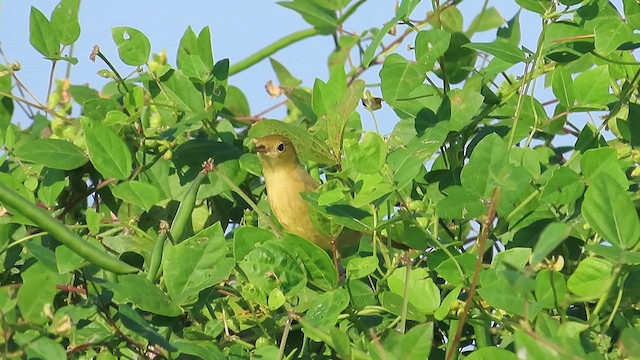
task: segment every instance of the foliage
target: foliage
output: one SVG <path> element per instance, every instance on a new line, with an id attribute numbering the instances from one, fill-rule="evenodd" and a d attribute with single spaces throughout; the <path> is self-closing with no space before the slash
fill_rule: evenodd
<path id="1" fill-rule="evenodd" d="M 185 30 L 172 66 L 165 54 L 151 54 L 151 44 L 143 33 L 127 26 L 112 29 L 120 60 L 138 70 L 124 79 L 97 47 L 91 56 L 110 68 L 99 73 L 110 80 L 100 91 L 83 84 L 87 79 L 60 79 L 46 101 L 25 98 L 17 63 L 2 65 L 0 81 L 0 136 L 3 146 L 0 179 L 0 347 L 5 358 L 285 358 L 407 359 L 432 358 L 622 359 L 639 353 L 640 220 L 637 212 L 640 133 L 637 94 L 640 71 L 634 55 L 640 23 L 640 4 L 627 0 L 618 9 L 606 1 L 515 0 L 524 10 L 538 15 L 543 25 L 535 50 L 522 47 L 520 14 L 505 21 L 496 8 L 484 6 L 466 30 L 462 26 L 461 1 L 443 1 L 419 21 L 419 0 L 402 0 L 387 23 L 360 33 L 347 31 L 348 20 L 366 0 L 293 0 L 278 3 L 300 15 L 312 27 L 284 38 L 236 64 L 213 58 L 210 29 Z M 270 133 L 286 134 L 293 140 L 312 174 L 332 184 L 304 196 L 318 213 L 340 226 L 364 233 L 359 248 L 344 252 L 337 269 L 330 254 L 292 234 L 282 233 L 269 208 L 251 138 Z M 307 88 L 275 58 L 271 62 L 279 83 L 268 90 L 285 97 L 288 115 L 282 122 L 253 117 L 243 92 L 229 83 L 230 77 L 290 44 L 316 35 L 339 45 L 328 57 L 329 75 Z M 49 17 L 33 7 L 30 16 L 30 44 L 47 59 L 74 69 L 69 50 L 79 36 L 78 0 L 62 0 Z M 395 128 L 388 136 L 362 128 L 382 104 L 397 115 Z M 379 84 L 365 84 L 360 76 L 379 67 Z M 474 42 L 474 33 L 495 32 L 493 42 Z M 14 121 L 32 113 L 29 128 L 21 130 Z M 411 45 L 410 58 L 396 51 L 400 44 Z M 536 95 L 535 87 L 548 89 L 545 96 Z"/>

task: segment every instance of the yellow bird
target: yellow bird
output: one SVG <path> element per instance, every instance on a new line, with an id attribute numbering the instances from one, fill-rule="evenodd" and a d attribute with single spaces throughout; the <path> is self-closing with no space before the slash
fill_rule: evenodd
<path id="1" fill-rule="evenodd" d="M 332 240 L 336 240 L 336 243 L 353 243 L 355 237 L 351 233 L 347 241 L 342 240 L 343 236 L 351 231 L 344 231 L 338 239 L 334 239 L 318 231 L 309 217 L 309 204 L 301 197 L 299 193 L 315 191 L 319 185 L 308 173 L 299 160 L 294 145 L 287 137 L 280 135 L 269 135 L 254 140 L 255 148 L 262 166 L 265 180 L 268 199 L 273 213 L 286 231 L 296 234 L 302 237 L 324 249 L 333 249 Z"/>

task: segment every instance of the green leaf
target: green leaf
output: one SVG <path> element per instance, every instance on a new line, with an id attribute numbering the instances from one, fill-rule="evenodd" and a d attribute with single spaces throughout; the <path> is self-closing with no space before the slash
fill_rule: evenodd
<path id="1" fill-rule="evenodd" d="M 237 261 L 244 260 L 245 256 L 261 244 L 269 240 L 275 239 L 275 236 L 270 230 L 246 226 L 238 228 L 234 232 L 234 255 Z"/>
<path id="2" fill-rule="evenodd" d="M 314 244 L 294 234 L 286 233 L 283 240 L 291 254 L 295 256 L 301 266 L 305 269 L 312 284 L 323 290 L 327 291 L 337 288 L 338 275 L 336 267 L 326 251 Z"/>
<path id="3" fill-rule="evenodd" d="M 552 175 L 544 185 L 540 194 L 540 200 L 547 203 L 554 204 L 571 204 L 581 197 L 584 191 L 585 186 L 582 177 L 567 167 L 557 167 L 552 170 Z"/>
<path id="4" fill-rule="evenodd" d="M 422 30 L 416 35 L 415 44 L 415 54 L 416 62 L 425 66 L 427 71 L 433 70 L 434 65 L 439 58 L 444 55 L 450 44 L 451 35 L 448 33 L 440 29 L 433 29 L 429 30 Z"/>
<path id="5" fill-rule="evenodd" d="M 125 304 L 121 304 L 118 308 L 118 313 L 120 320 L 125 327 L 141 336 L 143 339 L 147 339 L 152 344 L 156 344 L 170 351 L 174 351 L 177 349 L 172 345 L 161 335 L 158 332 L 153 326 L 146 321 L 144 317 L 134 310 L 129 306 Z"/>
<path id="6" fill-rule="evenodd" d="M 602 173 L 593 179 L 585 194 L 584 201 L 582 204 L 582 213 L 589 224 L 603 239 L 611 243 L 624 249 L 631 249 L 637 244 L 640 237 L 640 220 L 629 194 L 622 187 L 615 185 L 615 179 L 606 173 Z"/>
<path id="7" fill-rule="evenodd" d="M 404 312 L 403 307 L 404 302 L 403 297 L 393 292 L 385 291 L 379 296 L 380 300 L 380 304 L 389 312 L 397 316 L 406 315 L 406 319 L 421 322 L 426 322 L 426 316 L 422 312 L 415 308 L 415 307 L 412 303 L 408 303 L 406 309 L 406 313 Z"/>
<path id="8" fill-rule="evenodd" d="M 378 30 L 371 42 L 368 46 L 363 55 L 362 64 L 365 68 L 369 66 L 374 58 L 377 50 L 383 39 L 387 34 L 397 23 L 397 19 L 395 18 L 384 24 L 382 28 Z M 393 56 L 393 54 L 389 56 Z M 386 64 L 386 58 L 385 61 Z"/>
<path id="9" fill-rule="evenodd" d="M 373 132 L 366 132 L 361 143 L 355 143 L 345 149 L 345 151 L 348 161 L 355 170 L 362 174 L 373 174 L 379 172 L 382 168 L 385 162 L 387 151 L 386 145 L 381 136 Z"/>
<path id="10" fill-rule="evenodd" d="M 132 164 L 131 152 L 123 140 L 109 128 L 97 122 L 89 120 L 88 118 L 81 118 L 81 122 L 84 132 L 90 159 L 95 168 L 101 173 L 104 178 L 115 178 L 121 180 L 128 178 L 131 172 Z"/>
<path id="11" fill-rule="evenodd" d="M 265 294 L 269 294 L 273 289 L 278 288 L 287 296 L 294 296 L 300 292 L 305 286 L 307 282 L 307 276 L 296 260 L 288 252 L 284 247 L 284 243 L 279 240 L 269 240 L 250 252 L 243 261 L 237 262 L 250 283 L 260 290 Z"/>
<path id="12" fill-rule="evenodd" d="M 461 32 L 455 32 L 451 34 L 451 39 L 449 47 L 443 57 L 443 65 L 441 69 L 437 69 L 435 72 L 438 77 L 442 79 L 446 79 L 450 84 L 456 84 L 465 80 L 472 71 L 476 61 L 477 53 L 475 50 L 463 46 L 471 41 Z M 443 68 L 446 74 L 441 73 Z"/>
<path id="13" fill-rule="evenodd" d="M 166 247 L 163 262 L 163 270 L 165 283 L 169 294 L 176 303 L 183 304 L 189 301 L 193 301 L 199 292 L 226 279 L 235 265 L 235 260 L 228 256 L 227 244 L 220 224 L 216 223 L 177 245 L 170 245 Z"/>
<path id="14" fill-rule="evenodd" d="M 440 10 L 436 16 L 433 12 L 429 12 L 429 22 L 433 28 L 441 28 L 448 33 L 462 32 L 463 28 L 464 19 L 462 13 L 456 5 L 452 5 Z"/>
<path id="15" fill-rule="evenodd" d="M 535 295 L 538 302 L 546 309 L 552 309 L 562 304 L 568 293 L 565 276 L 561 273 L 547 269 L 544 269 L 539 272 L 536 277 L 536 282 Z"/>
<path id="16" fill-rule="evenodd" d="M 60 2 L 53 11 L 51 17 L 51 25 L 56 34 L 57 37 L 62 45 L 71 45 L 77 40 L 80 34 L 80 25 L 78 21 L 78 16 L 80 1 L 78 0 L 61 0 Z"/>
<path id="17" fill-rule="evenodd" d="M 28 321 L 37 324 L 45 324 L 49 319 L 43 315 L 44 306 L 53 304 L 54 298 L 58 291 L 55 286 L 65 282 L 67 277 L 50 270 L 48 267 L 41 263 L 36 263 L 27 269 L 23 269 L 21 273 L 23 284 L 18 290 L 17 301 L 22 317 Z"/>
<path id="18" fill-rule="evenodd" d="M 325 292 L 321 294 L 308 305 L 309 309 L 304 317 L 311 324 L 323 330 L 327 330 L 335 325 L 341 312 L 349 306 L 349 296 L 347 290 L 343 288 Z"/>
<path id="19" fill-rule="evenodd" d="M 633 28 L 628 24 L 619 19 L 615 20 L 611 19 L 612 20 L 602 21 L 598 22 L 595 27 L 595 50 L 602 55 L 608 55 L 617 49 L 622 45 L 626 43 L 630 43 L 634 41 Z"/>
<path id="20" fill-rule="evenodd" d="M 552 0 L 516 0 L 516 3 L 523 8 L 539 14 L 544 15 L 553 5 Z"/>
<path id="21" fill-rule="evenodd" d="M 508 43 L 502 42 L 493 42 L 489 43 L 468 43 L 463 45 L 463 47 L 485 52 L 507 62 L 507 63 L 514 64 L 521 62 L 524 62 L 528 59 L 526 59 L 524 51 L 514 45 Z"/>
<path id="22" fill-rule="evenodd" d="M 583 72 L 576 77 L 573 84 L 575 97 L 578 104 L 582 106 L 588 106 L 598 108 L 605 108 L 609 100 L 609 79 L 608 66 L 604 65 Z"/>
<path id="23" fill-rule="evenodd" d="M 516 271 L 490 269 L 485 271 L 481 274 L 480 281 L 481 287 L 478 288 L 478 292 L 481 297 L 488 302 L 491 306 L 502 309 L 508 312 L 524 316 L 535 316 L 539 310 L 531 306 L 532 303 L 530 293 L 535 287 L 533 280 Z"/>
<path id="24" fill-rule="evenodd" d="M 623 0 L 624 6 L 624 13 L 628 24 L 632 26 L 634 30 L 640 29 L 640 7 L 637 2 L 638 1 L 632 0 Z"/>
<path id="25" fill-rule="evenodd" d="M 346 125 L 352 112 L 355 110 L 362 97 L 364 90 L 365 81 L 358 79 L 352 83 L 340 99 L 337 104 L 335 111 L 330 111 L 327 115 L 327 123 L 326 123 L 328 139 L 333 151 L 333 154 L 337 160 L 341 159 L 343 137 Z"/>
<path id="26" fill-rule="evenodd" d="M 38 337 L 27 343 L 25 347 L 26 353 L 29 359 L 63 360 L 67 359 L 67 355 L 64 348 L 61 344 L 54 340 L 50 338 L 46 337 Z"/>
<path id="27" fill-rule="evenodd" d="M 449 113 L 451 115 L 442 114 L 442 119 L 449 119 L 451 131 L 458 131 L 463 129 L 470 124 L 473 118 L 483 104 L 484 97 L 474 90 L 454 89 L 447 94 L 447 102 L 443 102 L 443 108 L 445 113 Z M 443 113 L 439 109 L 439 114 Z M 447 109 L 446 103 L 449 107 Z"/>
<path id="28" fill-rule="evenodd" d="M 319 6 L 313 2 L 305 0 L 296 0 L 292 1 L 283 1 L 277 2 L 277 4 L 295 11 L 301 15 L 305 21 L 317 29 L 320 34 L 328 35 L 334 33 L 339 25 L 337 17 L 334 11 L 331 11 Z"/>
<path id="29" fill-rule="evenodd" d="M 114 291 L 114 301 L 122 306 L 122 304 L 131 303 L 142 310 L 163 316 L 174 317 L 181 315 L 182 311 L 167 295 L 155 285 L 150 282 L 143 276 L 135 274 L 130 274 L 118 277 L 118 283 L 106 283 L 102 285 Z"/>
<path id="30" fill-rule="evenodd" d="M 114 27 L 112 30 L 112 38 L 118 48 L 118 53 L 120 58 L 125 64 L 133 66 L 140 66 L 146 64 L 149 58 L 151 49 L 151 45 L 147 37 L 140 31 L 130 27 Z"/>
<path id="31" fill-rule="evenodd" d="M 402 267 L 395 270 L 388 279 L 389 289 L 394 293 L 404 298 L 405 290 L 409 303 L 413 305 L 417 310 L 426 315 L 433 314 L 438 308 L 440 304 L 440 290 L 429 276 L 426 268 L 411 268 L 407 277 L 407 267 Z"/>
<path id="32" fill-rule="evenodd" d="M 611 278 L 612 265 L 608 261 L 593 257 L 588 257 L 579 263 L 574 273 L 569 278 L 567 284 L 568 289 L 573 293 L 585 299 L 598 299 L 607 291 Z"/>
<path id="33" fill-rule="evenodd" d="M 436 208 L 439 217 L 449 219 L 472 219 L 481 216 L 485 209 L 485 206 L 481 199 L 471 194 L 460 186 L 452 186 L 442 191 L 448 196 L 438 202 Z"/>
<path id="34" fill-rule="evenodd" d="M 293 143 L 299 156 L 303 160 L 310 160 L 324 164 L 331 165 L 336 164 L 336 160 L 331 154 L 324 143 L 309 133 L 306 129 L 279 121 L 275 120 L 261 120 L 249 129 L 248 137 L 257 138 L 273 134 L 283 135 L 290 139 Z"/>
<path id="35" fill-rule="evenodd" d="M 627 327 L 622 330 L 619 342 L 621 348 L 626 356 L 630 358 L 634 356 L 640 352 L 640 330 L 631 327 Z"/>
<path id="36" fill-rule="evenodd" d="M 498 10 L 494 7 L 488 7 L 476 16 L 472 22 L 467 33 L 470 36 L 478 32 L 483 32 L 491 30 L 498 27 L 502 25 L 505 21 Z"/>
<path id="37" fill-rule="evenodd" d="M 51 168 L 47 168 L 43 170 L 42 176 L 42 180 L 38 189 L 37 195 L 39 200 L 49 207 L 54 207 L 57 203 L 57 199 L 69 182 L 63 171 Z"/>
<path id="38" fill-rule="evenodd" d="M 580 166 L 584 177 L 586 178 L 587 182 L 590 182 L 602 174 L 606 174 L 613 178 L 618 185 L 623 189 L 627 189 L 629 185 L 629 182 L 618 161 L 618 156 L 615 149 L 607 147 L 591 149 L 584 152 L 584 154 L 580 160 Z"/>
<path id="39" fill-rule="evenodd" d="M 469 360 L 492 360 L 496 359 L 513 360 L 517 360 L 518 356 L 514 353 L 510 351 L 500 348 L 491 346 L 489 347 L 479 348 L 471 353 L 464 359 Z"/>
<path id="40" fill-rule="evenodd" d="M 179 110 L 195 114 L 206 114 L 204 105 L 203 94 L 196 88 L 187 75 L 185 75 L 181 70 L 170 70 L 160 78 L 163 91 L 164 91 L 171 101 L 173 101 Z"/>
<path id="41" fill-rule="evenodd" d="M 284 88 L 297 88 L 302 82 L 302 81 L 293 76 L 285 66 L 273 58 L 269 58 L 270 62 L 273 69 L 278 79 L 280 86 Z M 315 83 L 314 88 L 315 90 Z"/>
<path id="42" fill-rule="evenodd" d="M 462 170 L 460 177 L 463 187 L 470 193 L 483 199 L 491 197 L 494 187 L 500 187 L 501 178 L 510 175 L 510 167 L 508 161 L 508 154 L 506 144 L 496 133 L 484 137 L 473 150 L 469 162 Z"/>
<path id="43" fill-rule="evenodd" d="M 56 265 L 59 273 L 62 274 L 70 273 L 71 272 L 89 264 L 89 262 L 76 253 L 69 249 L 67 246 L 62 245 L 55 248 L 55 255 Z"/>
<path id="44" fill-rule="evenodd" d="M 73 170 L 85 164 L 88 160 L 85 154 L 76 146 L 72 143 L 64 140 L 56 139 L 36 139 L 27 142 L 22 146 L 16 150 L 16 156 L 26 161 L 44 165 L 53 169 L 66 170 Z"/>
<path id="45" fill-rule="evenodd" d="M 386 102 L 393 106 L 402 101 L 407 101 L 410 93 L 424 81 L 427 69 L 426 66 L 421 65 L 410 62 L 399 54 L 391 54 L 386 58 L 380 74 L 381 84 L 381 89 Z"/>
<path id="46" fill-rule="evenodd" d="M 532 265 L 538 264 L 545 258 L 565 240 L 569 236 L 571 229 L 566 223 L 550 223 L 542 232 L 538 241 L 535 245 L 530 261 Z"/>
<path id="47" fill-rule="evenodd" d="M 363 257 L 357 257 L 350 260 L 346 267 L 347 279 L 353 280 L 361 278 L 369 275 L 373 273 L 378 267 L 378 258 L 371 256 L 367 256 Z"/>
<path id="48" fill-rule="evenodd" d="M 412 328 L 402 337 L 401 344 L 402 354 L 399 359 L 405 360 L 420 359 L 428 359 L 432 348 L 434 329 L 434 322 L 431 322 L 420 324 Z"/>
<path id="49" fill-rule="evenodd" d="M 440 321 L 446 318 L 452 309 L 454 304 L 457 300 L 460 293 L 462 289 L 461 285 L 457 286 L 448 293 L 442 301 L 439 307 L 434 314 L 435 319 Z"/>
<path id="50" fill-rule="evenodd" d="M 47 58 L 55 58 L 59 56 L 60 47 L 60 43 L 56 33 L 52 25 L 43 13 L 32 5 L 30 13 L 29 26 L 29 42 L 35 49 Z"/>
<path id="51" fill-rule="evenodd" d="M 573 80 L 568 70 L 563 66 L 557 65 L 553 71 L 552 78 L 552 90 L 554 94 L 559 101 L 564 106 L 569 109 L 574 105 L 575 99 L 573 88 Z"/>
<path id="52" fill-rule="evenodd" d="M 159 189 L 155 186 L 145 182 L 133 180 L 122 182 L 116 185 L 112 190 L 113 195 L 118 198 L 123 200 L 128 203 L 138 206 L 146 210 L 150 210 L 152 206 L 161 200 L 161 194 Z"/>

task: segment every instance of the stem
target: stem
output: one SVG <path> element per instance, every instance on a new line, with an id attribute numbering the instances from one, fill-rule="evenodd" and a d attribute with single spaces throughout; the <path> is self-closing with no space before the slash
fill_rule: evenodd
<path id="1" fill-rule="evenodd" d="M 501 190 L 497 188 L 494 188 L 487 215 L 484 221 L 477 247 L 478 247 L 478 257 L 476 262 L 472 281 L 468 293 L 464 308 L 460 317 L 456 333 L 446 357 L 447 360 L 451 360 L 453 358 L 453 354 L 457 354 L 457 348 L 460 341 L 461 334 L 467 317 L 469 313 L 479 278 L 479 274 L 482 267 L 482 261 L 486 244 L 489 234 L 489 230 L 496 214 L 497 205 L 500 196 Z"/>
<path id="2" fill-rule="evenodd" d="M 276 52 L 294 43 L 319 34 L 315 28 L 303 30 L 288 35 L 259 50 L 245 59 L 241 60 L 230 67 L 228 75 L 231 76 L 240 72 L 252 66 L 275 53 Z"/>

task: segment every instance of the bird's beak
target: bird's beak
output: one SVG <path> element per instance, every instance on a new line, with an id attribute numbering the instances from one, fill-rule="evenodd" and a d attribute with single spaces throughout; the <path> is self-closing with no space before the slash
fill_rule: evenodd
<path id="1" fill-rule="evenodd" d="M 256 146 L 255 148 L 255 152 L 258 153 L 264 153 L 267 151 L 266 147 L 262 144 L 258 144 L 258 142 L 256 139 L 252 139 L 252 140 Z"/>

